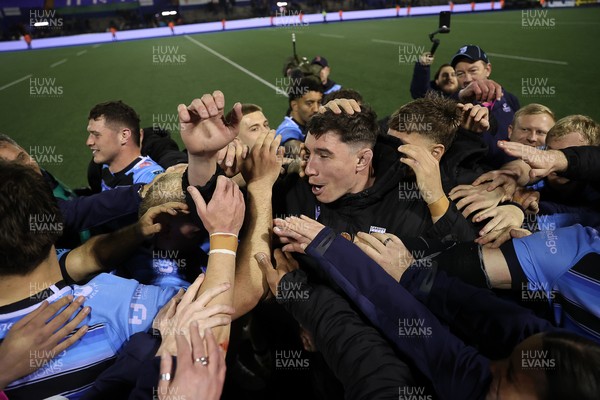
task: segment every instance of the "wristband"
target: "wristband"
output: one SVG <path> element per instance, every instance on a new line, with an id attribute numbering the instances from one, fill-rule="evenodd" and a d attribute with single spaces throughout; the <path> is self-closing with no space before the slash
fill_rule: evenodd
<path id="1" fill-rule="evenodd" d="M 448 209 L 450 204 L 449 201 L 446 196 L 442 196 L 441 198 L 430 204 L 428 204 L 428 207 L 430 211 L 432 218 L 436 218 L 440 217 L 444 215 Z"/>
<path id="2" fill-rule="evenodd" d="M 231 255 L 235 257 L 236 256 L 236 252 L 231 250 L 218 248 L 219 249 L 210 250 L 208 254 L 209 256 L 213 254 L 224 254 Z"/>
<path id="3" fill-rule="evenodd" d="M 237 251 L 238 244 L 238 240 L 237 236 L 232 234 L 215 233 L 210 235 L 210 249 L 226 249 L 233 252 Z"/>

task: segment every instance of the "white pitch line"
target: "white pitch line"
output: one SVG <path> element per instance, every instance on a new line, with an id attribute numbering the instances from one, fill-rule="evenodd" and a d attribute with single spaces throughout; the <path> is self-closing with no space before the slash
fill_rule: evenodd
<path id="1" fill-rule="evenodd" d="M 226 62 L 248 75 L 258 81 L 262 83 L 268 87 L 274 90 L 281 90 L 274 85 L 240 65 L 231 60 L 217 52 L 209 47 L 194 39 L 188 35 L 185 35 L 186 38 L 197 45 Z"/>
<path id="2" fill-rule="evenodd" d="M 9 87 L 19 83 L 22 81 L 27 79 L 31 77 L 33 75 L 31 74 L 28 75 L 23 77 L 19 79 L 0 87 L 0 91 L 1 91 Z"/>
<path id="3" fill-rule="evenodd" d="M 102 45 L 100 44 L 96 44 L 92 46 L 92 48 L 96 48 Z"/>
<path id="4" fill-rule="evenodd" d="M 345 36 L 333 34 L 328 34 L 320 33 L 319 36 L 327 37 L 338 38 L 342 39 L 346 37 Z"/>
<path id="5" fill-rule="evenodd" d="M 372 39 L 373 42 L 380 43 L 388 44 L 401 45 L 414 45 L 414 43 L 400 42 L 384 40 L 376 39 Z"/>
<path id="6" fill-rule="evenodd" d="M 57 66 L 66 62 L 67 62 L 67 59 L 63 59 L 61 60 L 56 62 L 50 65 L 50 68 L 53 68 Z"/>
<path id="7" fill-rule="evenodd" d="M 84 54 L 88 51 L 87 50 L 83 50 L 79 52 L 75 55 L 79 56 Z"/>
<path id="8" fill-rule="evenodd" d="M 543 59 L 534 58 L 517 56 L 501 54 L 493 53 L 487 53 L 488 55 L 501 58 L 515 59 L 518 60 L 528 61 L 544 63 L 562 65 L 568 65 L 568 63 L 564 61 L 560 61 Z"/>

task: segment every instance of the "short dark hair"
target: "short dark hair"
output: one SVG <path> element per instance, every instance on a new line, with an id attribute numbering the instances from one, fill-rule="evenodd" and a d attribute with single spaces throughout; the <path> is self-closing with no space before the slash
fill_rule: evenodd
<path id="1" fill-rule="evenodd" d="M 292 101 L 302 97 L 307 93 L 312 91 L 316 92 L 323 93 L 323 87 L 320 81 L 313 77 L 304 77 L 298 81 L 294 80 L 294 84 L 291 85 L 287 90 L 290 106 Z"/>
<path id="2" fill-rule="evenodd" d="M 317 139 L 328 132 L 332 132 L 340 136 L 340 140 L 345 143 L 366 143 L 370 148 L 374 147 L 379 129 L 377 122 L 377 117 L 375 112 L 367 105 L 361 105 L 361 111 L 353 114 L 348 114 L 342 110 L 342 114 L 336 114 L 329 109 L 323 113 L 315 114 L 309 121 L 307 125 L 308 133 L 312 135 Z"/>
<path id="3" fill-rule="evenodd" d="M 337 99 L 352 99 L 356 101 L 360 104 L 364 103 L 363 102 L 363 98 L 361 94 L 357 91 L 349 88 L 345 88 L 329 93 L 322 98 L 322 104 L 325 104 L 330 101 Z"/>
<path id="4" fill-rule="evenodd" d="M 544 390 L 540 388 L 541 393 L 538 393 L 540 399 L 555 400 L 569 398 L 588 400 L 597 399 L 600 392 L 600 344 L 571 332 L 558 331 L 545 333 L 542 337 L 542 344 L 543 350 L 548 352 L 548 358 L 553 361 L 553 367 L 545 369 L 545 375 L 547 383 Z"/>
<path id="5" fill-rule="evenodd" d="M 453 141 L 461 121 L 461 114 L 457 107 L 457 102 L 434 92 L 429 92 L 426 97 L 417 99 L 404 105 L 398 110 L 394 112 L 388 121 L 388 128 L 394 130 L 410 134 L 417 133 L 428 137 L 437 143 L 444 145 L 447 150 L 450 147 Z"/>
<path id="6" fill-rule="evenodd" d="M 90 111 L 88 116 L 88 120 L 97 120 L 101 117 L 104 116 L 107 125 L 111 125 L 115 129 L 119 129 L 114 125 L 123 125 L 131 130 L 134 142 L 139 148 L 140 144 L 140 118 L 133 108 L 119 100 L 120 101 L 109 101 L 95 105 Z"/>
<path id="7" fill-rule="evenodd" d="M 39 174 L 29 167 L 14 163 L 0 161 L 0 220 L 0 276 L 15 275 L 26 275 L 32 271 L 47 257 L 52 246 L 62 233 L 62 218 L 55 199 L 51 192 L 50 187 Z"/>

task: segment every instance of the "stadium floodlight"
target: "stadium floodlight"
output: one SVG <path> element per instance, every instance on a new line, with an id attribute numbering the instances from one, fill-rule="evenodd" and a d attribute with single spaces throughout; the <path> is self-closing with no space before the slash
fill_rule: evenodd
<path id="1" fill-rule="evenodd" d="M 278 2 L 276 3 L 277 7 L 284 7 L 288 5 L 288 3 L 286 2 Z"/>
<path id="2" fill-rule="evenodd" d="M 164 11 L 160 14 L 163 16 L 176 15 L 177 13 L 177 11 Z"/>
<path id="3" fill-rule="evenodd" d="M 43 21 L 39 22 L 35 22 L 34 24 L 34 27 L 40 27 L 49 26 L 49 22 L 47 21 Z"/>

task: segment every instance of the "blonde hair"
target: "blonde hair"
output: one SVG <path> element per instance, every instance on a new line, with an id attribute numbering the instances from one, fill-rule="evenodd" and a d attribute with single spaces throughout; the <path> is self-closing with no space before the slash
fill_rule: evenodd
<path id="1" fill-rule="evenodd" d="M 552 139 L 556 139 L 574 132 L 580 133 L 584 140 L 586 140 L 588 145 L 593 145 L 595 146 L 600 145 L 600 126 L 590 117 L 582 115 L 571 115 L 558 120 L 553 128 L 548 132 L 546 140 L 547 142 Z"/>
<path id="2" fill-rule="evenodd" d="M 549 115 L 552 119 L 552 121 L 556 121 L 555 115 L 548 107 L 541 104 L 535 103 L 531 103 L 521 108 L 515 112 L 511 125 L 515 126 L 518 118 L 522 116 L 534 115 L 545 114 Z"/>

